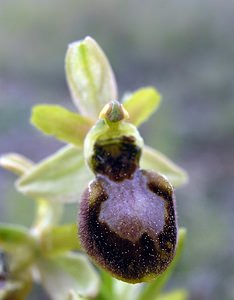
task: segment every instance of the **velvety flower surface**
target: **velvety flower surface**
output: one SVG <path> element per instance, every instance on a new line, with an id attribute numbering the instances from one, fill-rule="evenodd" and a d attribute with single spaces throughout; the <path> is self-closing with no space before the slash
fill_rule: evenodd
<path id="1" fill-rule="evenodd" d="M 104 120 L 103 127 L 107 126 L 102 135 L 96 133 L 101 129 L 92 128 L 91 132 L 87 135 L 87 139 L 96 137 L 96 141 L 93 141 L 93 149 L 91 158 L 89 159 L 91 168 L 96 175 L 96 179 L 90 183 L 82 197 L 80 208 L 79 225 L 81 242 L 89 255 L 100 265 L 118 278 L 131 283 L 146 281 L 154 278 L 165 270 L 174 257 L 177 238 L 177 228 L 175 212 L 175 203 L 173 188 L 166 178 L 154 172 L 139 169 L 139 162 L 141 154 L 141 148 L 137 142 L 140 138 L 139 133 L 129 130 L 133 135 L 127 136 L 129 123 L 124 123 L 123 107 L 117 103 L 110 103 L 108 108 L 101 116 Z M 113 138 L 110 137 L 109 131 L 113 132 Z"/>

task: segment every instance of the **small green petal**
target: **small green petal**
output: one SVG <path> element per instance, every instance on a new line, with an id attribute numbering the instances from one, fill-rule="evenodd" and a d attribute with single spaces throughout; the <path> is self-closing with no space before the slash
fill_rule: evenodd
<path id="1" fill-rule="evenodd" d="M 65 255 L 57 256 L 53 258 L 49 259 L 40 259 L 37 265 L 40 271 L 42 284 L 47 291 L 51 298 L 55 300 L 62 300 L 66 299 L 69 291 L 72 290 L 76 293 L 85 297 L 93 297 L 97 295 L 99 289 L 100 281 L 99 276 L 97 272 L 89 261 L 87 257 L 80 253 L 68 253 Z"/>
<path id="2" fill-rule="evenodd" d="M 181 256 L 184 246 L 184 244 L 186 236 L 186 229 L 180 227 L 179 231 L 178 242 L 177 247 L 176 254 L 172 262 L 167 270 L 158 277 L 151 283 L 145 285 L 138 299 L 136 300 L 156 300 L 160 292 L 169 279 Z"/>
<path id="3" fill-rule="evenodd" d="M 44 198 L 56 200 L 62 202 L 77 202 L 84 188 L 93 177 L 84 163 L 83 150 L 70 146 L 66 146 L 54 154 L 41 161 L 31 169 L 17 181 L 17 189 L 21 192 L 33 198 Z"/>
<path id="4" fill-rule="evenodd" d="M 150 169 L 160 173 L 163 175 L 165 175 L 175 188 L 187 182 L 188 178 L 187 173 L 182 169 L 174 163 L 162 153 L 148 146 L 144 146 L 143 151 L 142 157 L 140 163 L 141 168 L 146 169 Z"/>
<path id="5" fill-rule="evenodd" d="M 154 299 L 156 300 L 187 300 L 188 298 L 188 292 L 185 290 L 175 290 L 175 291 L 161 295 L 157 298 Z"/>
<path id="6" fill-rule="evenodd" d="M 158 91 L 154 88 L 150 87 L 145 87 L 147 88 L 142 88 L 138 90 L 126 98 L 123 103 L 124 108 L 128 111 L 130 117 L 129 122 L 130 122 L 137 126 L 141 125 L 143 122 L 147 121 L 150 116 L 155 112 L 158 107 L 160 103 L 161 96 Z"/>
<path id="7" fill-rule="evenodd" d="M 93 124 L 93 121 L 88 118 L 72 112 L 60 106 L 54 105 L 38 105 L 33 108 L 31 119 L 32 124 L 36 126 L 40 130 L 46 134 L 55 136 L 58 139 L 68 143 L 74 144 L 75 146 L 82 147 L 84 138 L 87 133 Z"/>
<path id="8" fill-rule="evenodd" d="M 94 119 L 97 119 L 99 113 L 105 104 L 112 100 L 117 100 L 117 88 L 113 72 L 108 60 L 103 51 L 94 39 L 87 37 L 85 39 L 74 43 L 70 44 L 66 55 L 65 63 L 67 80 L 74 103 L 78 108 L 82 114 L 86 115 Z"/>
<path id="9" fill-rule="evenodd" d="M 1 167 L 10 171 L 14 173 L 19 176 L 22 175 L 33 166 L 33 162 L 30 161 L 30 160 L 23 156 L 19 154 L 13 153 L 7 153 L 9 154 L 2 155 L 0 158 L 0 165 Z"/>

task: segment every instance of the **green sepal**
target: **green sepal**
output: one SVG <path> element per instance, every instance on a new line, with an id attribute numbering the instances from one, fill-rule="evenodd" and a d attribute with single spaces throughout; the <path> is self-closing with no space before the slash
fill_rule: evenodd
<path id="1" fill-rule="evenodd" d="M 13 225 L 2 223 L 0 223 L 0 248 L 4 249 L 6 251 L 15 249 L 15 247 L 20 246 L 30 247 L 34 248 L 36 245 L 35 241 L 31 235 L 30 235 L 28 230 L 27 228 L 20 225 Z"/>
<path id="2" fill-rule="evenodd" d="M 182 290 L 177 290 L 167 293 L 163 294 L 156 298 L 154 299 L 157 300 L 187 300 L 189 295 L 188 296 L 188 292 L 186 290 L 180 289 Z"/>
<path id="3" fill-rule="evenodd" d="M 167 270 L 159 276 L 151 283 L 145 285 L 142 291 L 137 300 L 155 300 L 160 293 L 160 292 L 169 279 L 179 260 L 181 256 L 184 246 L 184 244 L 186 236 L 186 229 L 184 228 L 180 228 L 179 231 L 178 242 L 175 256 L 173 260 Z"/>
<path id="4" fill-rule="evenodd" d="M 58 139 L 65 142 L 70 143 L 78 147 L 82 147 L 84 139 L 91 126 L 93 125 L 93 121 L 86 117 L 70 111 L 60 106 L 54 105 L 37 105 L 32 109 L 31 123 L 45 134 L 52 135 Z"/>
<path id="5" fill-rule="evenodd" d="M 188 181 L 188 177 L 186 172 L 174 163 L 162 153 L 148 146 L 144 146 L 142 156 L 140 162 L 140 164 L 141 168 L 146 169 L 150 169 L 160 173 L 163 175 L 165 175 L 175 188 L 187 182 Z"/>
<path id="6" fill-rule="evenodd" d="M 89 171 L 85 164 L 83 156 L 83 150 L 72 146 L 66 146 L 57 152 L 38 163 L 17 181 L 16 186 L 19 191 L 33 198 L 44 198 L 56 200 L 64 203 L 67 202 L 77 202 L 88 183 L 94 176 Z"/>
<path id="7" fill-rule="evenodd" d="M 129 96 L 127 96 L 124 100 L 123 105 L 129 114 L 129 122 L 135 125 L 136 126 L 140 126 L 143 122 L 147 121 L 150 116 L 155 112 L 159 105 L 160 104 L 161 96 L 157 90 L 155 88 L 151 87 L 146 87 L 138 90 Z"/>
<path id="8" fill-rule="evenodd" d="M 83 115 L 86 115 L 94 119 L 97 119 L 99 113 L 106 103 L 112 100 L 117 100 L 117 88 L 115 78 L 111 67 L 108 60 L 103 51 L 96 41 L 90 37 L 84 38 L 86 39 L 70 44 L 68 48 L 65 61 L 65 65 L 67 80 L 73 100 L 75 104 Z"/>
<path id="9" fill-rule="evenodd" d="M 17 175 L 21 176 L 33 166 L 33 162 L 21 155 L 16 153 L 8 153 L 4 155 L 1 155 L 0 158 L 0 166 L 5 169 L 14 173 Z"/>
<path id="10" fill-rule="evenodd" d="M 40 259 L 37 264 L 41 277 L 42 284 L 52 299 L 57 300 L 62 300 L 66 299 L 69 291 L 72 290 L 76 293 L 85 297 L 92 297 L 96 296 L 99 290 L 100 282 L 99 276 L 97 272 L 86 256 L 80 253 L 68 253 L 63 255 L 58 256 L 48 259 Z"/>

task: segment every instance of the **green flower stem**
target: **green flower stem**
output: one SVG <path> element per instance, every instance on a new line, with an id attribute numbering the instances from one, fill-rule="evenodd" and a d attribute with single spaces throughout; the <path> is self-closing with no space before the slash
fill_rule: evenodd
<path id="1" fill-rule="evenodd" d="M 108 273 L 101 269 L 100 271 L 101 273 L 102 283 L 100 292 L 97 298 L 97 300 L 107 300 L 111 299 L 115 300 L 116 298 L 113 292 L 113 282 L 114 280 L 112 276 Z"/>
<path id="2" fill-rule="evenodd" d="M 63 204 L 57 202 L 49 201 L 45 200 L 47 199 L 37 199 L 37 206 L 35 219 L 34 224 L 31 229 L 31 234 L 35 237 L 39 237 L 43 231 L 51 227 L 51 226 L 55 226 L 59 222 L 63 209 Z"/>
<path id="3" fill-rule="evenodd" d="M 77 235 L 77 225 L 75 224 L 70 224 L 68 225 L 64 225 L 56 227 L 48 228 L 42 233 L 41 240 L 41 248 L 43 252 L 44 255 L 49 255 L 47 256 L 60 254 L 67 251 L 76 250 L 80 250 L 80 244 Z"/>

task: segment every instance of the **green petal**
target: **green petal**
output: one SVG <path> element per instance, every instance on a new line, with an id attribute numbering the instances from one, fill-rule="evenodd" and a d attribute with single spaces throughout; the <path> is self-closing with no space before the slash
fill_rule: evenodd
<path id="1" fill-rule="evenodd" d="M 80 243 L 79 243 L 77 224 L 68 224 L 64 225 L 53 227 L 48 228 L 44 230 L 41 236 L 41 246 L 42 250 L 45 255 L 57 255 L 63 253 L 67 251 L 75 250 L 79 250 L 80 248 Z"/>
<path id="2" fill-rule="evenodd" d="M 72 112 L 60 106 L 54 105 L 38 105 L 33 108 L 31 119 L 32 124 L 36 126 L 40 130 L 46 134 L 55 136 L 58 139 L 75 145 L 82 148 L 84 138 L 89 130 L 93 124 L 93 121 L 88 118 Z"/>
<path id="3" fill-rule="evenodd" d="M 55 300 L 62 300 L 66 299 L 69 291 L 72 290 L 76 293 L 85 297 L 93 297 L 97 295 L 99 289 L 100 281 L 99 276 L 97 272 L 89 261 L 87 257 L 80 253 L 69 253 L 62 256 L 57 256 L 52 259 L 42 259 L 37 263 L 41 276 L 42 284 L 47 291 L 51 298 Z"/>
<path id="4" fill-rule="evenodd" d="M 150 169 L 160 173 L 166 176 L 168 179 L 173 185 L 173 186 L 177 187 L 187 182 L 188 178 L 186 172 L 175 164 L 163 154 L 156 150 L 148 146 L 143 147 L 143 152 L 142 157 L 140 163 L 141 168 L 146 169 Z"/>
<path id="5" fill-rule="evenodd" d="M 93 176 L 85 165 L 83 157 L 83 150 L 71 146 L 66 146 L 54 154 L 38 163 L 17 181 L 17 189 L 21 192 L 33 198 L 46 198 L 56 200 L 63 202 L 74 202 L 78 201 L 83 191 L 86 187 L 88 183 L 93 177 Z"/>
<path id="6" fill-rule="evenodd" d="M 160 103 L 161 96 L 157 90 L 151 87 L 145 87 L 147 88 L 142 88 L 138 90 L 124 100 L 123 105 L 128 112 L 130 117 L 129 122 L 130 122 L 137 126 L 144 122 L 155 112 L 158 107 Z"/>
<path id="7" fill-rule="evenodd" d="M 7 153 L 9 154 L 2 155 L 0 158 L 0 165 L 1 167 L 10 171 L 16 174 L 17 175 L 21 175 L 23 174 L 29 169 L 33 166 L 33 164 L 30 160 L 23 156 L 15 153 Z"/>
<path id="8" fill-rule="evenodd" d="M 26 246 L 35 247 L 35 242 L 33 238 L 29 235 L 29 232 L 27 228 L 20 225 L 13 225 L 2 223 L 0 223 L 0 248 L 2 248 L 6 250 L 7 251 L 11 249 L 15 249 L 16 246 Z"/>
<path id="9" fill-rule="evenodd" d="M 186 234 L 186 229 L 180 227 L 179 231 L 179 235 L 177 248 L 176 253 L 174 259 L 166 271 L 161 275 L 155 279 L 152 283 L 146 284 L 141 293 L 138 299 L 139 300 L 153 300 L 157 299 L 157 297 L 162 289 L 169 279 L 181 256 L 184 245 Z"/>
<path id="10" fill-rule="evenodd" d="M 70 44 L 67 51 L 65 63 L 67 80 L 74 103 L 78 108 L 82 114 L 86 115 L 94 119 L 97 119 L 99 113 L 105 104 L 112 100 L 117 100 L 117 88 L 113 72 L 109 63 L 103 51 L 94 39 L 87 37 L 85 39 L 74 43 Z"/>
<path id="11" fill-rule="evenodd" d="M 155 299 L 156 300 L 187 300 L 188 298 L 188 292 L 185 290 L 175 290 L 175 291 L 168 293 L 162 295 Z"/>

